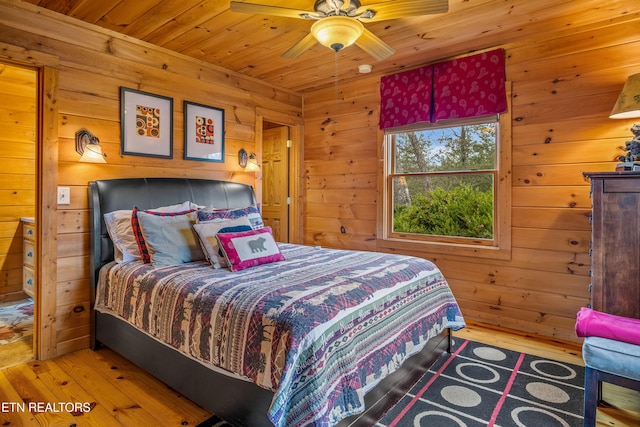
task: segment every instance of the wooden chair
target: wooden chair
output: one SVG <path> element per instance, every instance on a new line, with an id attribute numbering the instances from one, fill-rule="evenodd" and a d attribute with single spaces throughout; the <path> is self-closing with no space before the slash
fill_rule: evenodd
<path id="1" fill-rule="evenodd" d="M 596 426 L 596 413 L 598 404 L 602 401 L 602 381 L 634 390 L 640 391 L 640 346 L 633 344 L 597 337 L 588 337 L 584 339 L 582 351 L 585 364 L 584 401 L 584 427 L 592 427 Z"/>

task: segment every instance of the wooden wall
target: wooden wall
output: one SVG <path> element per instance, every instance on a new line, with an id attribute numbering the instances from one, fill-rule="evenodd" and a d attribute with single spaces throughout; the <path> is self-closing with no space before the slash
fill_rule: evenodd
<path id="1" fill-rule="evenodd" d="M 491 42 L 500 36 L 489 34 L 478 39 L 479 48 L 505 48 L 507 57 L 506 78 L 512 82 L 512 258 L 508 261 L 472 258 L 417 251 L 406 253 L 434 260 L 448 279 L 467 319 L 569 340 L 577 340 L 574 332 L 575 316 L 580 307 L 588 305 L 590 213 L 589 183 L 582 178 L 582 171 L 611 171 L 625 141 L 633 138 L 629 130 L 634 121 L 610 120 L 608 116 L 627 77 L 640 71 L 639 15 L 616 14 L 601 8 L 585 13 L 579 22 L 568 17 L 556 17 L 550 24 L 534 26 L 535 30 L 522 29 L 511 44 Z M 362 75 L 358 80 L 341 84 L 337 103 L 334 88 L 305 94 L 305 146 L 306 196 L 305 243 L 354 249 L 386 250 L 376 234 L 380 179 L 382 135 L 378 129 L 379 75 Z M 465 54 L 454 46 L 447 52 L 439 52 L 425 63 Z M 341 69 L 346 70 L 351 65 L 342 63 Z"/>
<path id="2" fill-rule="evenodd" d="M 0 63 L 0 139 L 0 302 L 17 300 L 27 296 L 22 292 L 23 238 L 20 217 L 33 217 L 35 213 L 36 195 L 36 148 L 37 98 L 36 89 L 37 75 L 35 70 Z"/>
<path id="3" fill-rule="evenodd" d="M 54 167 L 40 165 L 43 182 L 71 188 L 71 205 L 57 207 L 46 203 L 38 208 L 55 219 L 52 236 L 58 255 L 41 267 L 55 265 L 55 275 L 42 282 L 44 302 L 49 308 L 39 329 L 52 338 L 44 343 L 39 355 L 49 357 L 86 347 L 89 341 L 88 232 L 87 184 L 89 180 L 119 177 L 176 176 L 228 179 L 259 184 L 253 174 L 240 173 L 234 159 L 239 148 L 255 150 L 256 110 L 299 119 L 303 113 L 302 96 L 183 56 L 25 4 L 0 2 L 0 60 L 53 68 L 50 79 L 53 90 L 44 94 L 58 121 L 48 126 L 55 134 L 41 148 Z M 631 121 L 611 121 L 607 116 L 627 76 L 640 70 L 638 30 L 639 14 L 613 15 L 602 8 L 591 18 L 573 22 L 559 16 L 548 25 L 537 25 L 534 32 L 521 31 L 512 43 L 498 43 L 499 34 L 478 38 L 479 48 L 505 47 L 507 54 L 507 77 L 513 83 L 512 114 L 513 143 L 512 154 L 512 259 L 507 262 L 423 252 L 413 254 L 435 260 L 451 283 L 467 318 L 564 339 L 574 339 L 573 328 L 576 311 L 588 302 L 589 184 L 582 179 L 581 171 L 613 170 L 619 149 L 630 136 Z M 343 248 L 382 250 L 376 236 L 378 208 L 381 134 L 378 129 L 378 76 L 370 75 L 340 86 L 339 103 L 335 102 L 333 88 L 304 95 L 304 149 L 305 193 L 304 238 L 307 243 Z M 120 155 L 119 89 L 122 85 L 174 98 L 174 147 L 172 160 Z M 226 153 L 231 157 L 223 164 L 182 160 L 182 103 L 184 99 L 226 109 Z M 74 133 L 84 127 L 99 137 L 108 161 L 106 165 L 80 164 L 74 146 Z M 452 45 L 451 50 L 434 53 L 433 61 L 463 54 L 470 47 Z"/>
<path id="4" fill-rule="evenodd" d="M 256 110 L 301 121 L 302 98 L 293 92 L 269 86 L 259 81 L 160 49 L 142 42 L 29 5 L 0 3 L 0 60 L 41 64 L 47 62 L 59 72 L 55 107 L 58 113 L 57 140 L 49 143 L 51 147 L 57 146 L 57 169 L 44 179 L 71 189 L 71 205 L 49 208 L 56 214 L 57 268 L 57 280 L 43 282 L 45 305 L 53 304 L 55 313 L 46 317 L 40 329 L 55 328 L 50 344 L 44 343 L 39 356 L 46 358 L 89 347 L 89 286 L 88 181 L 121 177 L 188 177 L 232 180 L 259 186 L 255 173 L 242 172 L 237 163 L 237 153 L 240 148 L 255 152 Z M 173 98 L 174 107 L 173 160 L 120 155 L 120 120 L 119 93 L 121 85 Z M 225 163 L 202 162 L 183 159 L 183 104 L 185 100 L 225 109 Z M 80 156 L 75 150 L 75 131 L 84 127 L 98 137 L 106 155 L 107 165 L 78 163 Z"/>

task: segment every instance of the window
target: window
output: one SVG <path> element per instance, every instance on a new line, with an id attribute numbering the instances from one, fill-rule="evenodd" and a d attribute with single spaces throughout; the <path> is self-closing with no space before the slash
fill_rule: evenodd
<path id="1" fill-rule="evenodd" d="M 384 144 L 385 175 L 384 179 L 383 246 L 415 250 L 434 250 L 463 255 L 473 255 L 505 259 L 510 257 L 510 166 L 508 162 L 510 149 L 509 113 L 433 123 L 423 123 L 385 130 Z M 437 249 L 425 245 L 438 245 Z"/>
<path id="2" fill-rule="evenodd" d="M 493 50 L 432 64 L 382 77 L 380 83 L 380 128 L 385 134 L 382 157 L 384 172 L 379 184 L 383 199 L 379 211 L 378 246 L 389 250 L 445 253 L 504 259 L 510 259 L 511 130 L 509 85 L 506 79 L 503 49 Z"/>

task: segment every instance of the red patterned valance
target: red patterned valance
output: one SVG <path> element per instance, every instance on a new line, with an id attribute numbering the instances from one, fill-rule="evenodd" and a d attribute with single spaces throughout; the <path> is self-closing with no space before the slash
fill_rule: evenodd
<path id="1" fill-rule="evenodd" d="M 434 65 L 433 95 L 434 101 L 433 123 L 442 120 L 482 116 L 504 112 L 506 107 L 504 53 L 502 49 L 487 52 L 445 62 Z"/>
<path id="2" fill-rule="evenodd" d="M 424 67 L 382 77 L 380 85 L 381 97 L 380 128 L 385 129 L 415 123 L 431 121 L 432 111 L 432 96 L 433 66 L 429 65 Z"/>
<path id="3" fill-rule="evenodd" d="M 506 105 L 504 52 L 501 48 L 494 50 L 458 59 L 452 60 L 382 77 L 380 89 L 381 99 L 380 128 L 385 129 L 422 122 L 432 123 L 442 120 L 466 118 L 501 113 L 506 111 Z"/>

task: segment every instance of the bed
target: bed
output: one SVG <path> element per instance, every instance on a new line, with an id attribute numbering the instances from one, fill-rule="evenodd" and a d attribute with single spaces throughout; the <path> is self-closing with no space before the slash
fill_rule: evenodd
<path id="1" fill-rule="evenodd" d="M 276 245 L 280 258 L 233 272 L 228 268 L 213 268 L 206 259 L 175 265 L 156 266 L 140 261 L 114 262 L 114 248 L 105 223 L 105 214 L 119 210 L 146 209 L 188 202 L 193 209 L 213 207 L 217 210 L 234 210 L 257 205 L 252 187 L 241 183 L 185 178 L 129 178 L 93 181 L 89 187 L 91 250 L 92 318 L 91 329 L 92 349 L 103 345 L 113 349 L 182 394 L 236 426 L 369 425 L 417 379 L 443 351 L 450 349 L 451 331 L 465 326 L 454 296 L 436 266 L 427 261 L 406 256 L 331 249 L 281 243 Z M 255 230 L 220 234 L 226 236 L 264 236 L 264 226 Z M 257 253 L 265 249 L 252 247 Z"/>

